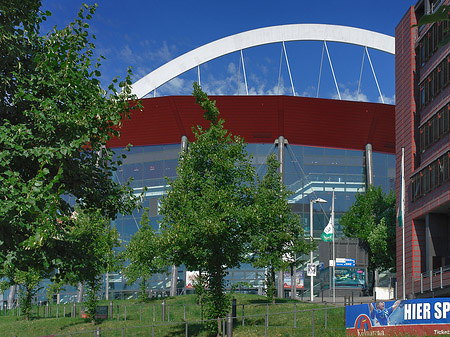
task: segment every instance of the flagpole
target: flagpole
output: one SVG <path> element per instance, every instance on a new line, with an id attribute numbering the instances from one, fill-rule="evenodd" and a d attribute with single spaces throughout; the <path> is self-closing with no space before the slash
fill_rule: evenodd
<path id="1" fill-rule="evenodd" d="M 331 213 L 332 231 L 332 235 L 333 240 L 332 247 L 333 253 L 332 251 L 333 257 L 333 274 L 332 278 L 333 286 L 333 303 L 337 302 L 336 301 L 335 284 L 335 268 L 336 264 L 335 253 L 335 234 L 334 215 L 334 194 L 335 192 L 333 187 L 332 198 L 332 209 Z"/>
<path id="2" fill-rule="evenodd" d="M 405 285 L 406 281 L 405 272 L 405 222 L 404 218 L 405 200 L 405 181 L 404 174 L 405 176 L 404 157 L 404 147 L 402 147 L 402 151 L 401 172 L 401 199 L 400 201 L 402 225 L 402 276 L 403 296 L 403 300 L 407 299 L 406 298 L 406 289 Z"/>

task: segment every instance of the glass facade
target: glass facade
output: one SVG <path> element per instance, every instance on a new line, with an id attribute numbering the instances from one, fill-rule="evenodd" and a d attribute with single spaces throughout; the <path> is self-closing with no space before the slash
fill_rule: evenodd
<path id="1" fill-rule="evenodd" d="M 365 192 L 365 151 L 346 150 L 292 145 L 285 146 L 284 183 L 292 193 L 289 202 L 295 212 L 299 214 L 306 233 L 310 233 L 310 199 L 323 198 L 329 203 L 323 204 L 315 204 L 313 208 L 313 232 L 315 238 L 319 238 L 329 220 L 330 215 L 332 191 L 335 190 L 335 220 L 337 237 L 343 236 L 342 229 L 339 224 L 339 219 L 355 200 L 355 194 Z M 181 146 L 180 144 L 132 147 L 122 165 L 113 177 L 122 183 L 131 178 L 133 179 L 132 185 L 137 193 L 141 193 L 145 185 L 147 189 L 142 205 L 148 209 L 152 227 L 158 231 L 161 217 L 158 211 L 159 203 L 167 188 L 166 177 L 175 178 L 177 163 Z M 374 185 L 381 185 L 384 191 L 394 190 L 395 168 L 395 156 L 390 154 L 373 153 Z M 249 285 L 256 289 L 263 284 L 265 270 L 256 270 L 250 265 L 242 265 L 240 269 L 231 271 L 227 277 L 228 286 L 238 283 Z M 247 144 L 247 151 L 252 157 L 252 162 L 258 175 L 263 176 L 266 170 L 266 157 L 273 152 L 278 153 L 278 148 L 273 144 Z M 124 244 L 128 243 L 133 233 L 137 231 L 143 210 L 127 216 L 121 216 L 112 223 L 119 231 Z M 157 275 L 152 285 L 156 289 L 167 288 L 170 283 L 170 275 Z M 114 284 L 115 290 L 125 289 L 126 283 L 117 279 Z M 179 286 L 184 283 L 185 273 L 181 267 L 179 271 Z M 122 149 L 114 149 L 116 154 L 120 154 Z"/>
<path id="2" fill-rule="evenodd" d="M 350 267 L 351 268 L 336 267 L 335 274 L 335 287 L 353 287 L 363 289 L 366 285 L 366 270 L 362 268 Z M 322 289 L 328 289 L 333 287 L 332 280 L 332 268 L 326 267 L 320 274 Z"/>

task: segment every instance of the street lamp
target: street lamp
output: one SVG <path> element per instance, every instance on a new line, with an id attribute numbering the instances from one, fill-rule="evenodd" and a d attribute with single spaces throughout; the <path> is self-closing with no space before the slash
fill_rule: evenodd
<path id="1" fill-rule="evenodd" d="M 313 204 L 316 203 L 327 203 L 327 201 L 323 199 L 319 198 L 315 198 L 317 199 L 311 199 L 310 202 L 310 235 L 313 241 Z M 312 303 L 313 301 L 313 285 L 314 287 L 313 280 L 314 276 L 312 274 L 310 277 L 310 288 L 311 286 L 310 295 L 310 299 Z M 310 264 L 313 264 L 313 252 L 311 249 L 310 256 Z"/>

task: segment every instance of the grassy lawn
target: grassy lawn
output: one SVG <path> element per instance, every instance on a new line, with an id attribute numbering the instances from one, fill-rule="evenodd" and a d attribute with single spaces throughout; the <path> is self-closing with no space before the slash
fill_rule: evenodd
<path id="1" fill-rule="evenodd" d="M 201 307 L 197 304 L 195 295 L 185 295 L 165 299 L 166 306 L 165 320 L 163 322 L 162 299 L 152 299 L 144 303 L 134 300 L 119 300 L 113 301 L 113 317 L 108 320 L 103 320 L 95 325 L 80 317 L 79 306 L 77 304 L 77 318 L 70 318 L 72 304 L 50 306 L 50 317 L 45 317 L 44 307 L 39 308 L 39 318 L 36 306 L 34 310 L 34 319 L 29 321 L 17 316 L 17 311 L 10 311 L 7 316 L 0 316 L 0 336 L 44 336 L 51 335 L 94 336 L 93 330 L 101 328 L 101 336 L 122 336 L 122 331 L 124 336 L 181 336 L 185 336 L 187 327 L 189 336 L 209 336 L 201 323 Z M 236 322 L 233 332 L 233 336 L 265 336 L 265 318 L 268 312 L 267 336 L 312 336 L 312 325 L 314 316 L 314 331 L 316 336 L 345 336 L 344 307 L 335 308 L 328 303 L 326 312 L 323 303 L 306 303 L 289 300 L 280 300 L 276 305 L 268 304 L 265 297 L 254 295 L 234 294 L 237 304 Z M 109 302 L 103 301 L 99 305 L 109 305 Z M 325 317 L 328 325 L 325 330 Z M 243 312 L 245 317 L 243 322 Z"/>

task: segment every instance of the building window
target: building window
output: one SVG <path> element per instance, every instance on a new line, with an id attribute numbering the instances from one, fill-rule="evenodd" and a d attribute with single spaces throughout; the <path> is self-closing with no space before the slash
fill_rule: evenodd
<path id="1" fill-rule="evenodd" d="M 436 97 L 440 94 L 443 89 L 449 85 L 450 75 L 450 67 L 449 65 L 450 55 L 447 55 L 447 57 L 420 83 L 419 88 L 419 111 L 425 107 Z"/>
<path id="2" fill-rule="evenodd" d="M 450 103 L 446 105 L 436 113 L 427 121 L 419 129 L 420 147 L 422 154 L 428 148 L 448 134 L 449 130 L 449 115 Z"/>
<path id="3" fill-rule="evenodd" d="M 445 183 L 449 181 L 450 173 L 450 167 L 449 163 L 450 152 L 446 152 L 445 154 L 437 159 L 421 170 L 413 176 L 411 181 L 412 191 L 412 202 L 420 198 Z"/>
<path id="4" fill-rule="evenodd" d="M 438 22 L 431 27 L 428 31 L 421 39 L 417 44 L 416 50 L 416 54 L 417 58 L 416 65 L 423 66 L 438 49 L 438 46 L 440 42 L 447 38 L 449 34 L 449 21 L 444 21 L 442 22 Z"/>

